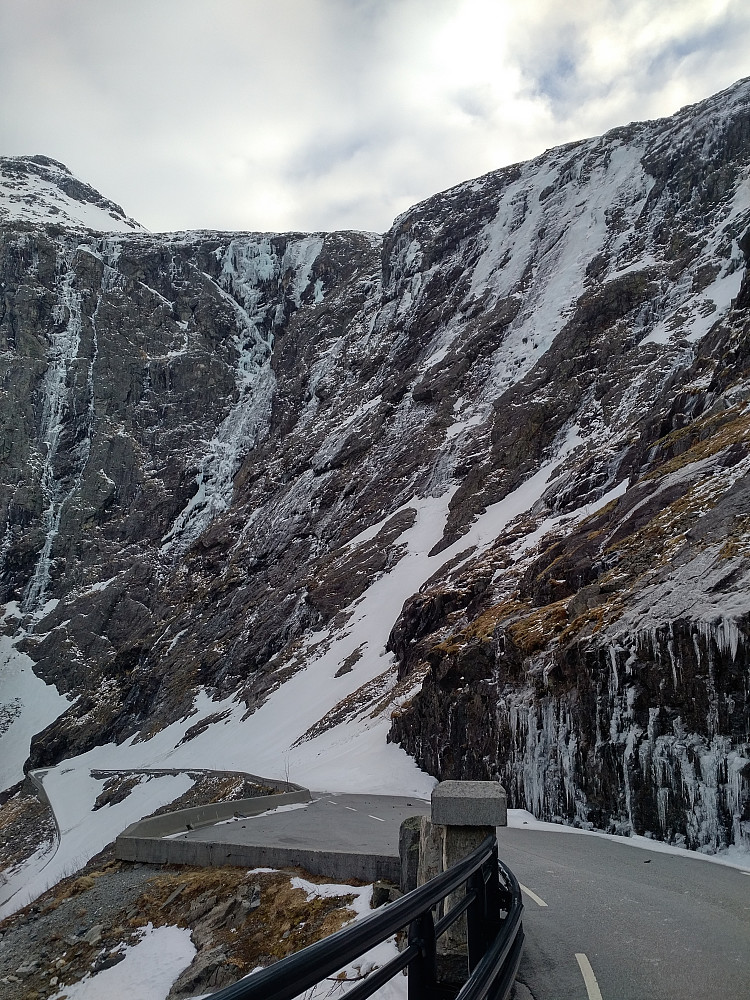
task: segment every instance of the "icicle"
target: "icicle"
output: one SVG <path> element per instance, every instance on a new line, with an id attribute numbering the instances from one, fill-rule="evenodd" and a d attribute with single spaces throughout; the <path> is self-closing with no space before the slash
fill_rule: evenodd
<path id="1" fill-rule="evenodd" d="M 36 610 L 44 605 L 51 577 L 51 552 L 59 527 L 63 506 L 72 491 L 66 489 L 55 477 L 55 463 L 63 434 L 66 414 L 73 392 L 68 388 L 69 372 L 78 356 L 82 326 L 80 293 L 74 289 L 75 272 L 71 269 L 66 272 L 59 285 L 59 300 L 53 310 L 53 318 L 57 326 L 53 333 L 49 353 L 49 362 L 42 386 L 42 420 L 40 438 L 45 447 L 45 452 L 40 485 L 45 507 L 42 516 L 44 542 L 31 579 L 26 589 L 22 604 L 24 612 Z"/>
<path id="2" fill-rule="evenodd" d="M 199 465 L 195 492 L 162 540 L 161 553 L 166 555 L 184 552 L 231 502 L 234 477 L 244 457 L 267 433 L 276 381 L 270 362 L 274 329 L 285 321 L 284 297 L 278 302 L 280 287 L 291 271 L 290 299 L 296 307 L 309 283 L 311 269 L 324 244 L 320 237 L 308 237 L 288 244 L 281 261 L 270 239 L 234 238 L 220 257 L 222 266 L 218 281 L 204 275 L 235 314 L 236 332 L 233 341 L 237 354 L 235 377 L 239 398 L 208 443 Z M 268 296 L 266 285 L 274 283 L 272 295 Z"/>

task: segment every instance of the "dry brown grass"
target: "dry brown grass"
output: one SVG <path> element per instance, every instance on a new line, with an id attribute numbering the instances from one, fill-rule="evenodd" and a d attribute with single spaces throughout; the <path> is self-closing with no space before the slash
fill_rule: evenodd
<path id="1" fill-rule="evenodd" d="M 623 609 L 623 603 L 620 594 L 610 596 L 609 600 L 583 612 L 570 622 L 559 634 L 559 643 L 561 647 L 566 645 L 585 636 L 593 635 L 601 631 L 604 627 L 621 616 Z"/>
<path id="2" fill-rule="evenodd" d="M 700 437 L 689 448 L 648 473 L 644 478 L 648 480 L 662 477 L 676 471 L 685 466 L 712 456 L 733 444 L 750 439 L 750 412 L 743 412 L 738 405 L 718 414 L 699 419 L 684 427 L 678 429 L 656 442 L 656 447 L 667 446 L 690 437 Z"/>
<path id="3" fill-rule="evenodd" d="M 191 929 L 199 918 L 204 921 L 211 938 L 210 947 L 221 944 L 226 949 L 229 963 L 236 966 L 240 976 L 253 968 L 284 957 L 338 930 L 355 916 L 349 907 L 355 896 L 314 897 L 308 900 L 305 890 L 292 886 L 289 872 L 269 872 L 249 873 L 244 869 L 228 868 L 184 869 L 163 874 L 152 880 L 137 902 L 138 915 L 129 921 L 130 927 L 140 927 L 150 922 L 155 926 L 170 924 Z M 260 885 L 261 905 L 247 914 L 229 915 L 229 920 L 211 920 L 212 909 L 234 899 L 238 900 L 254 885 Z M 299 870 L 300 877 L 321 884 L 325 882 Z"/>
<path id="4" fill-rule="evenodd" d="M 529 656 L 548 645 L 567 625 L 567 598 L 539 608 L 532 608 L 527 604 L 513 600 L 503 601 L 487 609 L 463 629 L 454 633 L 432 648 L 444 657 L 457 655 L 463 647 L 473 642 L 490 643 L 497 628 L 504 625 L 506 635 L 523 656 Z"/>
<path id="5" fill-rule="evenodd" d="M 724 542 L 719 552 L 719 558 L 724 559 L 728 559 L 741 556 L 747 558 L 750 554 L 750 515 L 742 515 L 735 518 L 735 529 L 733 535 Z"/>
<path id="6" fill-rule="evenodd" d="M 488 608 L 469 624 L 464 633 L 469 641 L 475 639 L 482 641 L 487 641 L 491 640 L 496 628 L 500 625 L 526 610 L 526 605 L 519 602 L 510 600 L 501 602 Z"/>
<path id="7" fill-rule="evenodd" d="M 537 609 L 513 622 L 506 627 L 506 632 L 523 656 L 529 656 L 549 645 L 552 640 L 558 637 L 568 624 L 567 613 L 567 607 L 569 600 L 567 598 Z"/>
<path id="8" fill-rule="evenodd" d="M 492 605 L 463 627 L 454 631 L 432 647 L 432 651 L 442 656 L 456 656 L 465 645 L 474 642 L 490 642 L 496 629 L 500 625 L 511 619 L 520 612 L 526 610 L 527 606 L 517 601 L 509 600 Z"/>

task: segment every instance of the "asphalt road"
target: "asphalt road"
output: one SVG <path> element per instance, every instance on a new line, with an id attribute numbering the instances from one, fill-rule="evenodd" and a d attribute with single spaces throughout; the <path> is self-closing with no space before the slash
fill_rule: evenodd
<path id="1" fill-rule="evenodd" d="M 537 1000 L 622 1000 L 750 1000 L 750 874 L 704 860 L 648 851 L 609 838 L 518 829 L 499 829 L 499 853 L 527 890 L 531 890 L 546 907 L 524 891 L 524 925 L 526 940 L 518 978 Z M 518 987 L 517 1000 L 527 1000 L 529 993 Z"/>
<path id="2" fill-rule="evenodd" d="M 194 840 L 218 843 L 235 843 L 301 848 L 316 850 L 399 856 L 399 828 L 403 819 L 419 814 L 429 815 L 431 803 L 418 798 L 354 795 L 335 795 L 313 792 L 313 801 L 300 806 L 287 806 L 262 815 L 198 829 L 179 835 L 179 839 Z"/>
<path id="3" fill-rule="evenodd" d="M 622 841 L 582 834 L 505 828 L 498 829 L 499 852 L 524 887 L 524 924 L 526 939 L 514 1000 L 750 1000 L 750 874 L 705 860 L 645 850 Z M 403 817 L 429 812 L 429 803 L 419 799 L 313 793 L 316 800 L 303 808 L 292 807 L 266 815 L 198 830 L 182 835 L 188 839 L 230 843 L 246 843 L 398 855 L 398 828 Z"/>

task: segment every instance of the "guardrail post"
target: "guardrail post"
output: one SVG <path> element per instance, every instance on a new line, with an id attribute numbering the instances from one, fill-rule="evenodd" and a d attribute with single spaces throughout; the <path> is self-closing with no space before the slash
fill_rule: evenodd
<path id="1" fill-rule="evenodd" d="M 468 968 L 471 973 L 483 956 L 486 950 L 488 942 L 487 932 L 488 912 L 487 888 L 484 867 L 474 873 L 467 882 L 467 892 L 474 892 L 476 897 L 469 907 L 466 914 L 467 924 L 467 936 Z"/>
<path id="2" fill-rule="evenodd" d="M 507 799 L 505 791 L 497 782 L 483 781 L 443 781 L 433 789 L 431 801 L 431 822 L 443 827 L 443 869 L 447 870 L 478 847 L 488 835 L 494 835 L 496 826 L 507 826 Z M 484 943 L 479 943 L 488 928 L 481 927 L 488 916 L 487 880 L 480 871 L 475 885 L 481 897 L 473 906 L 474 915 L 458 919 L 437 942 L 438 964 L 438 977 L 441 982 L 461 984 L 468 976 L 468 969 L 473 957 L 484 952 Z M 447 897 L 444 904 L 447 911 L 462 900 L 466 890 L 460 890 Z M 473 941 L 468 940 L 471 925 Z M 495 883 L 497 883 L 497 868 L 495 863 Z"/>
<path id="3" fill-rule="evenodd" d="M 436 943 L 432 911 L 428 910 L 409 925 L 408 938 L 408 944 L 417 946 L 420 950 L 420 955 L 409 964 L 407 993 L 408 1000 L 432 1000 L 436 986 L 437 976 Z"/>
<path id="4" fill-rule="evenodd" d="M 489 878 L 486 884 L 486 893 L 488 918 L 487 932 L 488 940 L 492 940 L 499 933 L 502 922 L 500 915 L 500 909 L 510 910 L 510 894 L 506 892 L 508 899 L 504 900 L 501 895 L 499 877 L 498 850 L 497 845 L 495 845 L 489 865 Z"/>

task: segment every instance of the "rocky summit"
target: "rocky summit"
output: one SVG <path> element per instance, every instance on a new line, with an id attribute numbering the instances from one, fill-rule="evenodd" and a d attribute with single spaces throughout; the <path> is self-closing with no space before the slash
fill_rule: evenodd
<path id="1" fill-rule="evenodd" d="M 181 740 L 200 747 L 229 725 L 285 759 L 315 760 L 349 745 L 352 772 L 377 742 L 438 778 L 497 778 L 508 788 L 509 805 L 551 819 L 710 850 L 750 843 L 750 78 L 666 120 L 628 125 L 461 184 L 409 209 L 386 234 L 149 233 L 57 162 L 41 156 L 0 160 L 0 599 L 6 658 L 30 656 L 35 677 L 68 699 L 36 725 L 32 696 L 0 697 L 0 730 L 28 715 L 25 768 L 54 765 L 100 746 L 154 745 L 177 720 L 193 719 Z M 284 731 L 266 724 L 272 704 L 284 704 Z"/>

